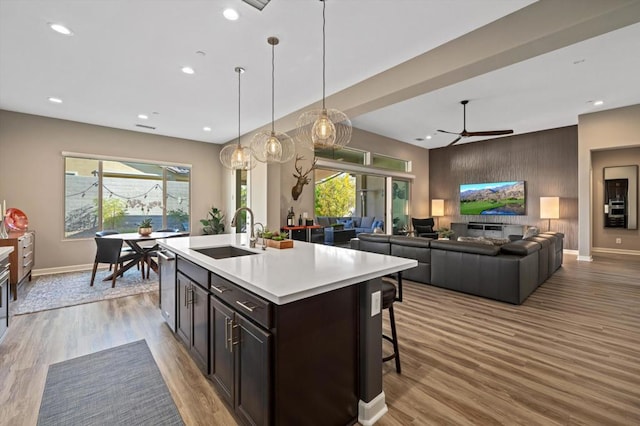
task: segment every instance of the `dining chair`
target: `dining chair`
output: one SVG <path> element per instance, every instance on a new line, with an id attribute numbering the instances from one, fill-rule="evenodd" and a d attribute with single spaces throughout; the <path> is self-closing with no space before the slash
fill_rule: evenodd
<path id="1" fill-rule="evenodd" d="M 139 254 L 132 252 L 128 254 L 123 254 L 122 249 L 123 239 L 116 239 L 96 237 L 95 240 L 97 248 L 93 268 L 90 286 L 93 286 L 97 269 L 99 263 L 108 263 L 113 269 L 112 288 L 115 287 L 116 278 L 117 278 L 120 265 L 129 260 L 134 260 Z M 142 271 L 142 277 L 144 280 L 144 268 Z"/>
<path id="2" fill-rule="evenodd" d="M 102 237 L 110 235 L 114 235 L 119 234 L 119 232 L 115 230 L 103 230 L 95 233 L 96 238 L 97 237 Z M 121 250 L 123 255 L 126 254 L 132 253 L 132 249 L 131 248 L 127 246 L 123 246 Z M 113 270 L 112 269 L 112 265 L 109 266 L 109 271 Z M 138 264 L 137 267 L 138 271 L 140 268 L 140 264 Z M 122 262 L 121 265 L 122 267 Z"/>

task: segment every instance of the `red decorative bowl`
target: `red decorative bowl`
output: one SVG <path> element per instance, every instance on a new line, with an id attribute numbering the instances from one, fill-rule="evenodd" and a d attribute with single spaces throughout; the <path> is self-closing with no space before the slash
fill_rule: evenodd
<path id="1" fill-rule="evenodd" d="M 19 231 L 23 231 L 27 230 L 28 226 L 28 219 L 25 213 L 20 210 L 16 208 L 9 208 L 5 219 L 7 227 L 12 230 Z"/>

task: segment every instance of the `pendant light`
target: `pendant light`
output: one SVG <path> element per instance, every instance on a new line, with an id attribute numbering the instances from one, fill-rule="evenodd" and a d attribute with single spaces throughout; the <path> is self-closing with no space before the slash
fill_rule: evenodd
<path id="1" fill-rule="evenodd" d="M 285 133 L 275 132 L 274 127 L 274 101 L 275 83 L 274 72 L 275 68 L 274 53 L 275 47 L 279 42 L 278 37 L 268 37 L 267 42 L 272 46 L 272 100 L 271 131 L 261 131 L 254 136 L 251 145 L 252 152 L 256 160 L 265 163 L 285 163 L 291 160 L 295 154 L 295 145 L 293 139 Z"/>
<path id="2" fill-rule="evenodd" d="M 222 149 L 220 153 L 220 160 L 224 167 L 233 170 L 249 170 L 254 168 L 256 164 L 253 158 L 250 147 L 243 147 L 240 142 L 241 134 L 240 120 L 241 114 L 241 101 L 240 90 L 241 86 L 240 79 L 241 74 L 245 72 L 245 69 L 241 67 L 236 67 L 234 71 L 238 73 L 238 137 L 237 144 L 229 144 Z"/>
<path id="3" fill-rule="evenodd" d="M 325 29 L 326 21 L 325 16 L 326 0 L 320 0 L 323 4 L 323 25 L 322 29 L 323 47 L 322 61 L 323 75 L 323 80 L 322 109 L 318 109 L 304 112 L 299 118 L 297 122 L 297 137 L 300 142 L 304 143 L 314 149 L 339 149 L 348 144 L 351 138 L 352 128 L 351 122 L 346 114 L 336 109 L 327 109 L 325 105 L 325 76 L 326 72 L 325 57 L 326 53 L 325 42 Z"/>

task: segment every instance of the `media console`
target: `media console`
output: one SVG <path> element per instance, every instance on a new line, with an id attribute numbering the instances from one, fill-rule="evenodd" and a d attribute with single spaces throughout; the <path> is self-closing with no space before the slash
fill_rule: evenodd
<path id="1" fill-rule="evenodd" d="M 528 225 L 506 224 L 486 222 L 470 222 L 468 223 L 452 223 L 451 228 L 455 233 L 455 238 L 462 236 L 496 238 L 506 238 L 510 235 L 523 235 Z"/>

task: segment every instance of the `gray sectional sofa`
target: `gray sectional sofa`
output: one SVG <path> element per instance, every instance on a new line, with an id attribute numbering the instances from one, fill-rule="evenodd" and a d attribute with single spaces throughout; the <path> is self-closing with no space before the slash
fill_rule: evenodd
<path id="1" fill-rule="evenodd" d="M 522 304 L 530 294 L 562 265 L 562 251 L 564 234 L 558 233 L 544 233 L 534 237 L 510 242 L 500 246 L 458 241 L 436 240 L 425 238 L 363 233 L 351 241 L 351 248 L 360 250 L 416 259 L 419 265 L 402 273 L 404 278 L 445 288 L 514 304 Z"/>

